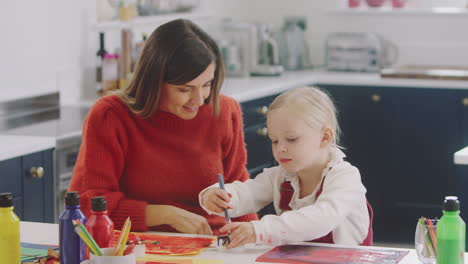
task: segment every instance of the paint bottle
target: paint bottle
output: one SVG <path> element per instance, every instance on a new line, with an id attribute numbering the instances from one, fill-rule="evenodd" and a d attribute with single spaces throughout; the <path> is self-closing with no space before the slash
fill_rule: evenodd
<path id="1" fill-rule="evenodd" d="M 84 225 L 86 222 L 86 218 L 80 209 L 80 198 L 78 192 L 68 192 L 65 197 L 65 206 L 64 210 L 59 217 L 59 231 L 60 263 L 71 264 L 78 264 L 86 259 L 85 251 L 86 247 L 84 243 L 80 238 L 75 232 L 73 225 L 72 220 L 80 220 Z"/>
<path id="2" fill-rule="evenodd" d="M 1 263 L 20 263 L 20 221 L 18 217 L 14 212 L 13 201 L 11 193 L 0 193 L 0 253 Z"/>
<path id="3" fill-rule="evenodd" d="M 91 236 L 93 237 L 97 244 L 101 248 L 108 248 L 113 247 L 113 238 L 114 224 L 108 215 L 107 207 L 107 203 L 104 196 L 97 196 L 92 198 L 92 207 L 91 214 L 86 224 L 86 227 Z"/>
<path id="4" fill-rule="evenodd" d="M 465 223 L 460 216 L 459 203 L 457 196 L 446 196 L 443 207 L 443 215 L 437 225 L 437 264 L 464 264 L 465 239 Z"/>

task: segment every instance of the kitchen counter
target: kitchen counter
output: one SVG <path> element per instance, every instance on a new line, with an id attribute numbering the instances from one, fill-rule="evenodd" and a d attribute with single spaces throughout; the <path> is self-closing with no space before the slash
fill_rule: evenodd
<path id="1" fill-rule="evenodd" d="M 321 84 L 336 85 L 369 86 L 401 87 L 418 88 L 435 88 L 464 89 L 468 90 L 468 81 L 440 80 L 405 79 L 389 78 L 381 78 L 379 73 L 363 73 L 341 72 L 331 72 L 320 70 L 308 70 L 306 71 L 286 72 L 282 75 L 278 77 L 261 77 L 239 78 L 226 78 L 222 88 L 221 93 L 232 97 L 238 101 L 243 102 L 266 96 L 276 94 L 292 88 L 308 85 L 317 85 Z"/>
<path id="2" fill-rule="evenodd" d="M 27 136 L 1 135 L 0 136 L 0 144 L 1 148 L 0 153 L 0 161 L 36 152 L 41 151 L 48 149 L 55 148 L 56 144 L 55 138 L 51 137 Z"/>
<path id="3" fill-rule="evenodd" d="M 454 162 L 455 164 L 468 165 L 468 147 L 465 147 L 465 148 L 461 150 L 456 152 L 454 155 Z"/>
<path id="4" fill-rule="evenodd" d="M 89 107 L 83 106 L 73 106 L 59 106 L 58 117 L 49 118 L 45 120 L 34 119 L 30 121 L 28 125 L 19 126 L 19 127 L 10 128 L 0 131 L 0 134 L 33 136 L 52 137 L 56 139 L 59 145 L 63 141 L 72 138 L 81 138 L 82 126 L 84 120 L 89 110 Z"/>
<path id="5" fill-rule="evenodd" d="M 434 80 L 383 78 L 377 73 L 330 72 L 321 70 L 307 70 L 303 71 L 286 72 L 280 76 L 276 77 L 226 78 L 222 88 L 221 93 L 232 97 L 238 101 L 243 102 L 270 95 L 280 93 L 292 88 L 308 85 L 330 84 L 341 85 L 364 86 L 375 86 L 398 87 L 421 88 L 468 89 L 468 82 L 462 81 Z M 26 140 L 17 140 L 22 144 L 13 143 L 14 141 L 4 140 L 2 146 L 4 147 L 0 151 L 0 161 L 2 157 L 9 158 L 14 156 L 28 153 L 39 150 L 38 146 L 42 146 L 38 142 L 45 141 L 51 143 L 50 138 L 55 138 L 58 145 L 60 145 L 63 139 L 74 137 L 81 137 L 81 132 L 82 122 L 89 108 L 95 102 L 85 102 L 77 106 L 71 107 L 63 106 L 60 109 L 61 113 L 59 119 L 47 121 L 12 129 L 7 131 L 0 131 L 0 135 L 4 134 L 13 135 L 22 135 L 31 136 Z M 37 141 L 32 139 L 32 136 L 42 136 Z M 53 146 L 46 143 L 44 146 Z"/>
<path id="6" fill-rule="evenodd" d="M 225 249 L 218 249 L 210 248 L 206 250 L 198 256 L 189 256 L 189 258 L 208 259 L 217 259 L 222 260 L 224 264 L 235 264 L 242 263 L 246 264 L 251 263 L 255 263 L 256 258 L 274 248 L 270 246 L 247 246 L 229 250 Z M 29 222 L 21 222 L 21 230 L 20 234 L 21 238 L 21 242 L 45 244 L 54 245 L 58 244 L 58 224 L 49 224 Z M 403 258 L 398 264 L 409 264 L 418 263 L 417 256 L 415 250 L 411 249 L 408 255 Z M 465 255 L 465 263 L 468 263 L 468 257 Z M 175 234 L 174 235 L 183 236 L 186 234 Z M 186 257 L 173 257 L 176 258 L 188 258 Z M 171 233 L 165 233 L 163 234 L 171 235 Z M 306 244 L 315 244 L 313 243 L 303 243 Z"/>

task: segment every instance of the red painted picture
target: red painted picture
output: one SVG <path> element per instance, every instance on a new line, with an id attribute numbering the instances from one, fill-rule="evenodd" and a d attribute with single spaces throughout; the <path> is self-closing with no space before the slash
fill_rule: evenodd
<path id="1" fill-rule="evenodd" d="M 181 256 L 192 255 L 197 255 L 210 246 L 216 238 L 214 237 L 196 237 L 174 236 L 169 236 L 146 233 L 131 232 L 129 235 L 128 241 L 139 241 L 146 245 L 146 254 L 161 255 Z M 115 244 L 118 239 L 120 232 L 116 230 L 114 233 L 114 238 Z"/>

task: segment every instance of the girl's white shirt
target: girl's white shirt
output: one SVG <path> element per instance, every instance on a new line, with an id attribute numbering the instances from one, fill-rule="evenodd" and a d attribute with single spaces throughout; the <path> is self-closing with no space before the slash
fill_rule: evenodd
<path id="1" fill-rule="evenodd" d="M 231 217 L 236 217 L 251 213 L 255 213 L 273 201 L 275 209 L 278 215 L 265 215 L 260 220 L 252 222 L 256 235 L 256 244 L 278 245 L 288 243 L 307 241 L 319 238 L 333 231 L 334 242 L 338 244 L 353 245 L 360 245 L 367 236 L 370 222 L 365 196 L 366 190 L 362 183 L 358 169 L 344 160 L 345 155 L 340 149 L 333 147 L 331 151 L 331 158 L 321 175 L 321 181 L 326 175 L 322 192 L 316 200 L 316 194 L 320 187 L 319 183 L 312 194 L 299 199 L 300 190 L 299 179 L 295 173 L 289 173 L 280 166 L 266 169 L 255 178 L 242 182 L 237 181 L 225 185 L 226 191 L 232 194 L 231 203 L 233 209 L 229 209 Z M 290 204 L 292 211 L 284 211 L 279 208 L 280 196 L 280 187 L 284 180 L 290 181 L 294 191 Z M 207 189 L 219 187 L 217 183 L 202 190 L 199 195 L 199 202 L 202 208 L 210 214 L 224 215 L 224 213 L 216 213 L 206 209 L 201 200 L 202 195 Z"/>

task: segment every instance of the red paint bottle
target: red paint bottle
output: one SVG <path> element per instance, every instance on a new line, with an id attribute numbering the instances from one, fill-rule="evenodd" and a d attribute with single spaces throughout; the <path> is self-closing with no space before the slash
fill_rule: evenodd
<path id="1" fill-rule="evenodd" d="M 91 214 L 86 224 L 86 228 L 97 244 L 101 248 L 108 248 L 113 247 L 113 238 L 114 224 L 108 215 L 107 207 L 107 203 L 104 196 L 97 196 L 92 198 L 92 207 Z"/>

